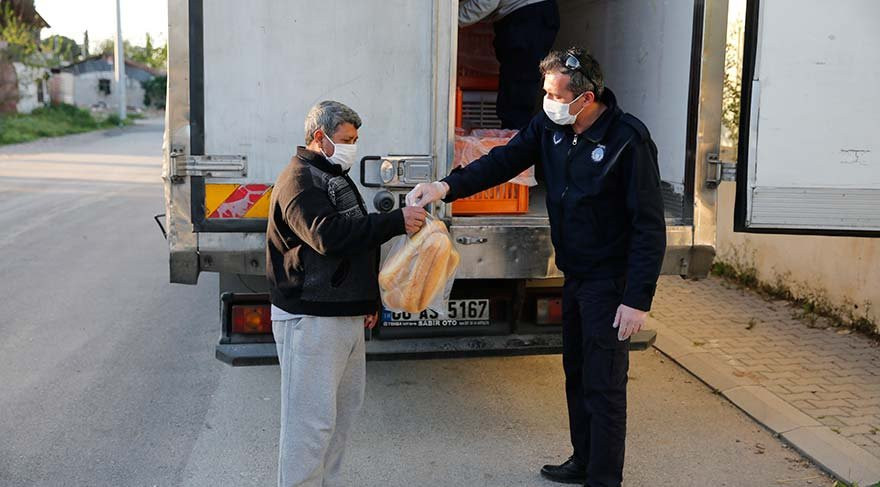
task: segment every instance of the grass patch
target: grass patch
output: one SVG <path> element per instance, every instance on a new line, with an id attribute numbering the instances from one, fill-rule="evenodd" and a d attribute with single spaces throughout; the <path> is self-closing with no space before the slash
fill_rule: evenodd
<path id="1" fill-rule="evenodd" d="M 26 142 L 46 137 L 52 137 L 87 132 L 95 130 L 131 124 L 134 117 L 129 117 L 124 122 L 115 114 L 99 118 L 92 115 L 89 111 L 70 105 L 63 104 L 35 109 L 31 114 L 13 114 L 0 116 L 0 145 L 12 144 Z"/>

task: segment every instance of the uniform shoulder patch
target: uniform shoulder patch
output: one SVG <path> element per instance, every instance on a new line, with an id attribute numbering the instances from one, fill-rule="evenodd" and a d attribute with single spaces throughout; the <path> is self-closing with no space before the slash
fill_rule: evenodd
<path id="1" fill-rule="evenodd" d="M 621 121 L 632 127 L 640 136 L 643 141 L 650 139 L 650 134 L 647 128 L 643 122 L 636 117 L 629 113 L 624 113 L 621 117 Z"/>

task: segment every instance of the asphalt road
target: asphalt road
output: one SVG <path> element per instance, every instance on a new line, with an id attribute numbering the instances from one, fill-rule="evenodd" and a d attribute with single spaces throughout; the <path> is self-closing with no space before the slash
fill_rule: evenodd
<path id="1" fill-rule="evenodd" d="M 0 486 L 269 486 L 275 481 L 279 379 L 278 367 L 232 368 L 213 359 L 213 347 L 219 334 L 216 275 L 202 275 L 198 287 L 168 284 L 167 249 L 152 216 L 163 212 L 160 173 L 161 121 L 149 121 L 130 128 L 0 148 L 0 404 Z M 352 443 L 346 469 L 349 486 L 551 486 L 536 474 L 540 464 L 562 460 L 568 453 L 560 356 L 517 357 L 368 363 L 368 400 Z M 830 485 L 830 480 L 732 406 L 654 350 L 632 354 L 626 486 L 773 486 Z"/>

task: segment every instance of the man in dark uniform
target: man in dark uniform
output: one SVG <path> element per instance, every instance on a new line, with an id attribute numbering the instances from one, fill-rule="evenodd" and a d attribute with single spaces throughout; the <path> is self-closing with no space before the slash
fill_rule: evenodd
<path id="1" fill-rule="evenodd" d="M 547 205 L 552 240 L 556 253 L 556 265 L 565 275 L 563 298 L 563 361 L 573 454 L 564 464 L 544 466 L 541 473 L 552 480 L 595 487 L 621 486 L 626 428 L 626 393 L 629 337 L 641 329 L 650 308 L 666 248 L 665 223 L 656 147 L 643 123 L 617 106 L 614 94 L 604 86 L 602 73 L 598 63 L 581 49 L 573 48 L 563 52 L 551 52 L 540 64 L 545 89 L 544 111 L 505 146 L 494 148 L 489 154 L 453 172 L 443 180 L 416 186 L 406 198 L 421 206 L 441 199 L 448 202 L 483 191 L 506 181 L 527 168 L 534 160 L 542 160 L 547 187 Z"/>
<path id="2" fill-rule="evenodd" d="M 535 103 L 540 88 L 541 76 L 536 68 L 541 59 L 550 51 L 560 26 L 559 14 L 556 0 L 460 0 L 459 5 L 459 25 L 464 27 L 486 19 L 493 22 L 495 37 L 494 43 L 495 53 L 500 65 L 499 88 L 496 103 L 496 113 L 502 124 L 502 128 L 519 130 L 528 124 L 535 112 Z"/>

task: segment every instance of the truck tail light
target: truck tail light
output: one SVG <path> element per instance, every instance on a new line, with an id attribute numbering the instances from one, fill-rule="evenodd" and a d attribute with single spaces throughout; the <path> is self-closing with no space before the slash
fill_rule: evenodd
<path id="1" fill-rule="evenodd" d="M 232 305 L 232 333 L 249 334 L 272 333 L 272 327 L 270 307 L 267 303 L 267 305 Z"/>
<path id="2" fill-rule="evenodd" d="M 541 325 L 560 324 L 562 323 L 562 298 L 538 298 L 536 301 L 536 323 Z"/>

